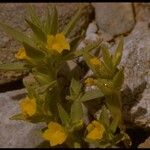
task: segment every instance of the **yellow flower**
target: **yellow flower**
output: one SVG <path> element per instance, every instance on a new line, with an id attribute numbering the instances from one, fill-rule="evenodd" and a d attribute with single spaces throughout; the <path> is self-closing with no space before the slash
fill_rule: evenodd
<path id="1" fill-rule="evenodd" d="M 64 129 L 61 125 L 56 122 L 50 122 L 48 125 L 48 129 L 44 131 L 43 136 L 44 139 L 50 141 L 50 145 L 53 146 L 57 146 L 55 145 L 61 144 L 66 140 L 67 136 L 67 135 Z"/>
<path id="2" fill-rule="evenodd" d="M 19 50 L 15 55 L 16 58 L 19 59 L 26 59 L 27 57 L 26 53 L 24 48 L 23 48 L 19 49 Z"/>
<path id="3" fill-rule="evenodd" d="M 33 97 L 33 99 L 31 99 L 28 97 L 24 98 L 26 99 L 21 100 L 20 105 L 21 109 L 23 114 L 29 116 L 33 116 L 36 112 L 36 101 Z"/>
<path id="4" fill-rule="evenodd" d="M 105 131 L 105 130 L 104 126 L 100 123 L 97 121 L 95 120 L 91 122 L 87 127 L 88 133 L 86 137 L 87 139 L 92 140 L 97 140 L 102 139 L 103 135 L 103 134 Z"/>
<path id="5" fill-rule="evenodd" d="M 63 33 L 58 33 L 60 34 L 56 34 L 55 36 L 52 35 L 48 35 L 47 38 L 47 43 L 46 48 L 50 50 L 52 49 L 53 50 L 58 51 L 56 52 L 61 53 L 64 49 L 69 50 L 70 50 L 70 46 L 68 41 L 66 39 Z"/>
<path id="6" fill-rule="evenodd" d="M 88 78 L 85 80 L 85 84 L 88 85 L 94 85 L 95 84 L 95 80 L 92 78 Z"/>
<path id="7" fill-rule="evenodd" d="M 100 60 L 98 58 L 94 57 L 95 58 L 90 59 L 90 63 L 93 65 L 98 66 L 101 64 Z"/>

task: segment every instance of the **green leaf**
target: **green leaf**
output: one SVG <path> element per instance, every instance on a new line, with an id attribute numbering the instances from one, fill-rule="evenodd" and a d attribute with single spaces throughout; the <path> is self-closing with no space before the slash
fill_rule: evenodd
<path id="1" fill-rule="evenodd" d="M 26 43 L 24 42 L 23 41 L 23 45 L 25 49 L 27 56 L 33 59 L 35 59 L 39 60 L 44 58 L 45 57 L 45 53 L 40 50 L 36 49 L 37 48 L 32 47 Z"/>
<path id="2" fill-rule="evenodd" d="M 5 24 L 1 22 L 0 21 L 0 26 L 4 31 L 10 35 L 15 39 L 20 42 L 25 42 L 33 46 L 34 45 L 31 39 L 27 36 L 21 32 L 13 28 L 12 27 Z"/>
<path id="3" fill-rule="evenodd" d="M 66 61 L 69 60 L 82 56 L 83 54 L 87 54 L 86 53 L 91 51 L 94 50 L 94 49 L 99 47 L 102 41 L 98 41 L 92 44 L 87 45 L 86 47 L 72 52 L 62 58 L 62 61 Z"/>
<path id="4" fill-rule="evenodd" d="M 83 114 L 82 103 L 79 101 L 74 101 L 71 107 L 71 117 L 72 123 L 78 123 L 81 119 L 82 121 Z"/>
<path id="5" fill-rule="evenodd" d="M 114 92 L 113 84 L 111 80 L 103 79 L 99 78 L 99 80 L 98 78 L 96 83 L 98 87 L 99 87 L 103 94 L 104 93 L 106 95 L 112 95 Z"/>
<path id="6" fill-rule="evenodd" d="M 45 34 L 42 30 L 43 29 L 41 29 L 30 21 L 26 19 L 26 21 L 31 28 L 34 33 L 38 39 L 44 42 L 48 41 L 47 40 L 47 38 Z"/>
<path id="7" fill-rule="evenodd" d="M 113 66 L 115 67 L 120 63 L 122 55 L 123 47 L 124 42 L 123 35 L 120 39 L 120 41 L 117 48 L 116 49 L 115 53 L 113 57 Z"/>
<path id="8" fill-rule="evenodd" d="M 27 10 L 28 8 L 28 13 L 30 16 L 31 21 L 37 26 L 40 27 L 42 27 L 42 24 L 36 12 L 35 6 L 31 5 L 28 5 Z"/>
<path id="9" fill-rule="evenodd" d="M 111 129 L 112 133 L 116 133 L 115 132 L 117 128 L 120 124 L 122 121 L 122 111 L 121 100 L 119 94 L 117 93 L 118 94 L 114 94 L 107 96 L 106 97 L 106 104 L 108 108 L 111 113 L 113 120 L 110 126 L 110 131 Z"/>
<path id="10" fill-rule="evenodd" d="M 50 79 L 49 76 L 48 76 L 44 74 L 39 73 L 35 73 L 34 75 L 38 82 L 40 82 L 42 84 L 49 84 L 50 83 Z"/>
<path id="11" fill-rule="evenodd" d="M 80 143 L 76 142 L 74 144 L 74 148 L 81 148 L 81 147 Z"/>
<path id="12" fill-rule="evenodd" d="M 119 123 L 119 117 L 117 115 L 115 119 L 113 119 L 113 120 L 109 127 L 109 130 L 114 134 L 115 133 Z"/>
<path id="13" fill-rule="evenodd" d="M 113 67 L 111 56 L 109 52 L 108 48 L 107 48 L 103 46 L 102 49 L 102 54 L 104 62 L 110 69 L 112 69 L 112 65 Z"/>
<path id="14" fill-rule="evenodd" d="M 99 119 L 99 121 L 103 123 L 106 127 L 107 128 L 108 128 L 110 123 L 109 118 L 109 113 L 106 107 L 104 106 L 103 105 L 102 109 Z"/>
<path id="15" fill-rule="evenodd" d="M 58 29 L 58 13 L 56 7 L 54 7 L 56 6 L 52 7 L 51 14 L 51 21 L 49 27 L 49 34 L 55 35 L 57 33 Z"/>
<path id="16" fill-rule="evenodd" d="M 82 96 L 80 100 L 82 102 L 88 101 L 94 99 L 104 97 L 104 96 L 103 92 L 102 94 L 100 90 L 91 90 L 93 91 L 89 91 Z"/>
<path id="17" fill-rule="evenodd" d="M 101 78 L 105 78 L 110 79 L 113 77 L 113 71 L 112 73 L 111 69 L 108 68 L 104 63 L 104 62 L 99 59 L 100 63 L 101 64 L 96 66 L 92 64 L 90 60 L 93 58 L 94 58 L 96 57 L 92 55 L 85 51 L 83 54 L 84 60 L 85 60 L 87 65 L 88 65 L 95 75 Z"/>
<path id="18" fill-rule="evenodd" d="M 25 116 L 22 114 L 17 114 L 9 118 L 11 120 L 26 120 Z"/>
<path id="19" fill-rule="evenodd" d="M 124 137 L 123 141 L 124 143 L 126 148 L 130 148 L 132 144 L 131 137 L 130 139 L 129 135 L 124 132 L 123 131 Z"/>
<path id="20" fill-rule="evenodd" d="M 9 71 L 15 70 L 19 71 L 20 70 L 21 71 L 27 69 L 25 66 L 25 64 L 19 63 L 11 63 L 9 64 L 0 64 L 0 70 L 9 70 L 7 71 L 11 70 Z"/>
<path id="21" fill-rule="evenodd" d="M 120 69 L 116 75 L 114 76 L 113 80 L 113 84 L 114 88 L 119 89 L 121 88 L 124 81 L 124 74 L 123 69 Z"/>
<path id="22" fill-rule="evenodd" d="M 48 6 L 47 9 L 47 15 L 45 23 L 45 30 L 47 34 L 51 34 L 51 17 L 50 12 Z"/>
<path id="23" fill-rule="evenodd" d="M 23 83 L 25 87 L 27 90 L 28 96 L 31 97 L 31 98 L 36 96 L 36 94 L 34 86 L 29 84 L 29 82 L 25 80 L 23 80 Z"/>
<path id="24" fill-rule="evenodd" d="M 84 6 L 81 6 L 73 17 L 70 21 L 65 27 L 63 31 L 64 35 L 67 36 L 68 36 L 68 35 L 72 30 L 81 16 L 82 15 L 82 11 Z"/>
<path id="25" fill-rule="evenodd" d="M 52 81 L 50 81 L 43 84 L 45 85 L 42 85 L 38 88 L 39 92 L 39 93 L 43 93 L 47 90 L 49 89 L 49 90 L 55 86 L 56 84 L 56 80 Z"/>
<path id="26" fill-rule="evenodd" d="M 57 104 L 58 109 L 60 118 L 63 125 L 65 125 L 65 126 L 69 124 L 70 118 L 69 120 L 69 115 L 68 114 L 62 106 L 61 104 Z"/>
<path id="27" fill-rule="evenodd" d="M 78 96 L 80 92 L 82 87 L 79 81 L 77 81 L 73 78 L 71 81 L 70 90 L 70 94 L 73 95 Z"/>
<path id="28" fill-rule="evenodd" d="M 79 41 L 80 43 L 83 37 L 83 34 L 82 34 L 80 35 L 79 35 L 75 37 L 72 39 L 71 38 L 70 45 L 71 48 L 74 52 L 79 44 Z"/>
<path id="29" fill-rule="evenodd" d="M 116 135 L 111 142 L 113 146 L 114 145 L 115 145 L 119 143 L 125 139 L 125 137 L 124 133 L 120 133 Z"/>

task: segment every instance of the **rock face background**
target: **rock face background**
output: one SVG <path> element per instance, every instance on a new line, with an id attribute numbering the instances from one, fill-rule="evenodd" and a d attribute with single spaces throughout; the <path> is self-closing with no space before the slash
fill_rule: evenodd
<path id="1" fill-rule="evenodd" d="M 120 34 L 125 34 L 132 30 L 134 26 L 135 21 L 134 16 L 132 5 L 131 3 L 93 3 L 92 5 L 94 6 L 95 10 L 95 18 L 97 22 L 97 24 L 99 28 L 99 33 L 103 33 L 105 35 L 105 39 L 107 40 L 111 40 L 114 36 L 116 36 Z"/>
<path id="2" fill-rule="evenodd" d="M 125 36 L 124 41 L 124 49 L 121 64 L 125 69 L 125 80 L 122 89 L 123 107 L 123 111 L 126 123 L 131 127 L 139 127 L 150 132 L 150 3 L 85 3 L 86 7 L 85 12 L 72 34 L 73 36 L 83 29 L 87 29 L 85 38 L 80 45 L 80 47 L 84 47 L 86 43 L 95 41 L 99 38 L 102 38 L 106 44 L 108 44 L 113 53 L 113 51 L 117 44 L 119 35 L 122 34 Z M 14 113 L 18 111 L 18 96 L 20 93 L 25 94 L 24 90 L 11 91 L 13 92 L 0 93 L 0 147 L 36 147 L 43 139 L 40 138 L 40 133 L 36 132 L 42 125 L 37 126 L 32 124 L 28 124 L 23 122 L 11 121 L 8 118 Z M 20 3 L 21 4 L 10 3 L 8 4 L 0 3 L 0 20 L 13 26 L 26 33 L 30 33 L 30 31 L 26 25 L 24 19 L 25 18 L 26 4 Z M 16 62 L 14 55 L 19 47 L 20 45 L 0 29 L 0 63 Z M 59 20 L 61 25 L 64 26 L 75 12 L 79 4 L 71 3 L 71 4 L 64 3 L 56 4 L 59 14 Z M 0 87 L 9 82 L 11 86 L 12 81 L 17 81 L 23 78 L 27 74 L 23 72 L 19 73 L 0 71 Z M 43 9 L 48 5 L 43 3 L 34 4 L 38 10 L 39 16 L 44 17 Z M 69 68 L 72 68 L 72 63 L 69 63 Z M 149 139 L 146 142 L 146 147 Z M 141 147 L 144 147 L 143 143 Z M 78 61 L 82 61 L 82 59 Z"/>

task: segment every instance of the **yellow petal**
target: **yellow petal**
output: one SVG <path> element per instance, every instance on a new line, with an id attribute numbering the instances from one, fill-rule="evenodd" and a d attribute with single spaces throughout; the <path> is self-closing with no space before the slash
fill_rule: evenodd
<path id="1" fill-rule="evenodd" d="M 52 46 L 52 49 L 56 50 L 58 53 L 61 53 L 63 50 L 62 46 L 58 43 L 54 43 Z"/>
<path id="2" fill-rule="evenodd" d="M 105 130 L 103 125 L 99 122 L 95 120 L 91 123 L 95 126 L 95 127 L 101 130 Z"/>
<path id="3" fill-rule="evenodd" d="M 54 131 L 55 129 L 55 131 L 63 129 L 63 128 L 59 123 L 55 122 L 50 122 L 48 125 L 48 127 L 49 129 Z"/>
<path id="4" fill-rule="evenodd" d="M 65 49 L 70 50 L 70 46 L 69 43 L 65 37 L 63 33 L 59 33 L 54 36 L 52 35 L 48 35 L 47 38 L 47 43 L 46 48 L 50 50 L 52 49 L 58 52 L 59 53 L 63 53 L 61 52 Z"/>
<path id="5" fill-rule="evenodd" d="M 92 123 L 91 123 L 87 126 L 87 130 L 90 132 L 94 127 Z"/>
<path id="6" fill-rule="evenodd" d="M 95 84 L 95 80 L 92 78 L 88 78 L 85 80 L 85 84 L 88 85 L 94 85 Z"/>
<path id="7" fill-rule="evenodd" d="M 90 59 L 90 63 L 93 65 L 97 65 L 96 66 L 101 64 L 100 60 L 98 58 L 94 57 L 95 58 Z"/>
<path id="8" fill-rule="evenodd" d="M 35 114 L 36 112 L 36 103 L 35 99 L 30 99 L 27 97 L 21 101 L 20 104 L 21 109 L 23 113 L 28 115 L 31 116 Z"/>
<path id="9" fill-rule="evenodd" d="M 61 125 L 56 122 L 50 122 L 48 125 L 48 129 L 44 131 L 46 132 L 43 133 L 43 138 L 45 138 L 45 139 L 50 141 L 50 145 L 53 146 L 60 144 L 61 144 L 66 140 L 67 136 L 67 135 L 64 129 Z"/>
<path id="10" fill-rule="evenodd" d="M 89 133 L 86 137 L 88 139 L 94 140 L 101 139 L 103 134 L 102 135 L 102 131 L 101 133 L 97 128 L 95 128 L 90 132 Z"/>
<path id="11" fill-rule="evenodd" d="M 47 129 L 47 131 L 46 129 L 42 135 L 45 140 L 50 140 L 53 135 L 54 134 L 50 131 L 52 130 Z"/>
<path id="12" fill-rule="evenodd" d="M 16 58 L 19 59 L 26 59 L 27 57 L 26 53 L 24 48 L 23 48 L 19 49 L 19 50 L 15 55 Z"/>
<path id="13" fill-rule="evenodd" d="M 61 42 L 60 43 L 65 41 L 66 40 L 64 34 L 63 33 L 60 33 L 56 34 L 55 38 L 57 42 Z"/>
<path id="14" fill-rule="evenodd" d="M 63 48 L 67 50 L 71 50 L 70 49 L 69 41 L 68 43 L 67 41 L 63 43 Z"/>
<path id="15" fill-rule="evenodd" d="M 103 132 L 104 134 L 105 130 L 104 126 L 100 123 L 97 121 L 96 120 L 92 121 L 87 127 L 88 133 L 86 137 L 86 138 L 94 140 L 101 139 L 103 136 Z"/>
<path id="16" fill-rule="evenodd" d="M 54 40 L 54 36 L 52 35 L 47 35 L 47 48 L 50 49 L 52 48 L 52 44 Z"/>
<path id="17" fill-rule="evenodd" d="M 51 138 L 50 141 L 50 145 L 53 146 L 60 144 L 61 144 L 66 140 L 67 136 L 65 132 L 61 131 L 57 131 Z"/>

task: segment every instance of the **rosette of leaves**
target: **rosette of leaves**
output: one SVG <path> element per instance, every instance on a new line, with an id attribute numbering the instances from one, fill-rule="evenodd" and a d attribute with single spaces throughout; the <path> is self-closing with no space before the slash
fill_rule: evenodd
<path id="1" fill-rule="evenodd" d="M 75 26 L 80 17 L 82 13 L 83 6 L 81 6 L 73 17 L 70 21 L 64 28 L 61 32 L 58 29 L 59 25 L 58 20 L 58 16 L 57 9 L 54 7 L 48 8 L 46 17 L 44 21 L 41 21 L 37 15 L 35 10 L 33 6 L 29 6 L 30 17 L 26 21 L 29 26 L 33 32 L 33 34 L 29 36 L 6 24 L 0 22 L 0 27 L 6 32 L 23 45 L 24 50 L 28 59 L 24 59 L 17 63 L 5 64 L 0 65 L 0 69 L 8 70 L 24 70 L 28 69 L 31 73 L 34 79 L 32 86 L 29 82 L 24 82 L 25 87 L 29 98 L 36 98 L 37 112 L 32 116 L 25 117 L 23 114 L 17 114 L 10 119 L 23 120 L 29 121 L 35 123 L 42 122 L 46 122 L 47 124 L 51 121 L 56 121 L 61 122 L 67 127 L 71 128 L 70 130 L 72 131 L 79 126 L 82 119 L 82 102 L 91 99 L 95 97 L 95 93 L 87 94 L 83 92 L 80 84 L 76 81 L 72 79 L 70 90 L 70 95 L 69 99 L 72 101 L 65 101 L 65 97 L 69 92 L 65 92 L 63 84 L 59 84 L 58 73 L 62 65 L 68 61 L 80 56 L 84 53 L 92 50 L 100 46 L 101 41 L 88 45 L 84 48 L 80 50 L 77 50 L 78 43 L 79 43 L 83 36 L 83 34 L 77 36 L 69 40 L 69 34 Z M 48 35 L 53 37 L 60 33 L 62 33 L 67 40 L 70 46 L 69 50 L 65 50 L 65 49 L 60 52 L 56 53 L 51 49 L 47 50 L 46 44 L 48 39 Z M 66 115 L 70 111 L 70 116 Z M 61 96 L 63 92 L 63 97 Z M 102 94 L 98 94 L 98 96 Z"/>

